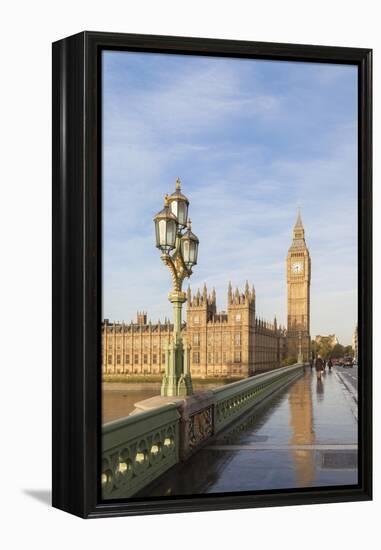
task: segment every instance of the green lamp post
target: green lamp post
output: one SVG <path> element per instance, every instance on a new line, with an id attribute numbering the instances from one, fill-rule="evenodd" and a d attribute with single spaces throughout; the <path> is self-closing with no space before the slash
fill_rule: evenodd
<path id="1" fill-rule="evenodd" d="M 192 274 L 192 267 L 197 264 L 197 259 L 199 240 L 191 231 L 191 222 L 188 218 L 189 200 L 181 193 L 181 186 L 179 178 L 177 178 L 175 192 L 164 197 L 164 208 L 154 218 L 156 237 L 156 246 L 161 252 L 161 259 L 171 272 L 173 285 L 172 290 L 169 294 L 169 301 L 173 304 L 174 320 L 173 340 L 165 346 L 165 371 L 162 383 L 161 396 L 181 396 L 193 394 L 190 370 L 190 347 L 181 333 L 181 325 L 182 305 L 186 300 L 186 293 L 182 291 L 182 284 L 185 278 Z"/>

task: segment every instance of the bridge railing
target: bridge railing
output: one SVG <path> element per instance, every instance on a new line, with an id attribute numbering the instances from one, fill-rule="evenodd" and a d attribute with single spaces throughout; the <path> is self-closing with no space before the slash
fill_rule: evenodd
<path id="1" fill-rule="evenodd" d="M 269 395 L 295 378 L 299 376 L 303 368 L 302 363 L 290 366 L 281 368 L 254 376 L 247 379 L 235 382 L 222 387 L 211 390 L 214 395 L 214 433 L 216 434 L 255 405 L 258 404 Z"/>
<path id="2" fill-rule="evenodd" d="M 159 476 L 179 461 L 180 415 L 176 404 L 168 404 L 157 408 L 108 423 L 103 426 L 102 453 L 102 470 L 101 479 L 103 498 L 109 498 L 130 497 Z"/>
<path id="3" fill-rule="evenodd" d="M 167 404 L 158 406 L 162 401 L 155 399 L 151 409 L 149 400 L 137 403 L 135 412 L 139 413 L 103 425 L 102 454 L 102 493 L 104 498 L 127 498 L 137 493 L 181 460 L 185 460 L 217 434 L 271 394 L 290 383 L 303 373 L 303 364 L 297 364 L 264 373 L 208 391 L 181 398 L 163 398 Z"/>

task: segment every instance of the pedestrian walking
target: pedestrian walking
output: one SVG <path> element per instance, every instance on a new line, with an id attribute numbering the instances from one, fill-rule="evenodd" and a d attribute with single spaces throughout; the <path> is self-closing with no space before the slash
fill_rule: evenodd
<path id="1" fill-rule="evenodd" d="M 318 355 L 315 361 L 315 368 L 317 375 L 317 376 L 320 380 L 323 371 L 324 369 L 324 365 L 323 360 L 320 355 Z"/>
<path id="2" fill-rule="evenodd" d="M 332 360 L 330 357 L 328 361 L 328 366 L 329 372 L 331 371 L 333 363 L 332 364 Z"/>

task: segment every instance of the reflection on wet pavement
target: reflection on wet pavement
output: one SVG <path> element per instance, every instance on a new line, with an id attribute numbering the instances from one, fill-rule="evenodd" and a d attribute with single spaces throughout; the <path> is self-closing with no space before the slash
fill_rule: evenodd
<path id="1" fill-rule="evenodd" d="M 157 484 L 138 496 L 154 496 L 264 490 L 275 489 L 357 484 L 357 423 L 345 396 L 341 382 L 332 372 L 324 374 L 319 381 L 315 373 L 308 368 L 304 376 L 279 393 L 220 435 L 186 462 L 176 466 L 164 475 Z"/>

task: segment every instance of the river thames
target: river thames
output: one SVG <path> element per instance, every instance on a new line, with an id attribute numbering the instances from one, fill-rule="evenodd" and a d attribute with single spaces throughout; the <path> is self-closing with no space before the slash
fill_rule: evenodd
<path id="1" fill-rule="evenodd" d="M 127 416 L 135 409 L 134 404 L 140 401 L 160 394 L 161 383 L 157 382 L 135 383 L 113 382 L 105 382 L 102 386 L 102 422 L 105 423 Z M 193 383 L 194 391 L 199 392 L 206 391 L 221 385 L 223 383 L 203 384 Z"/>

